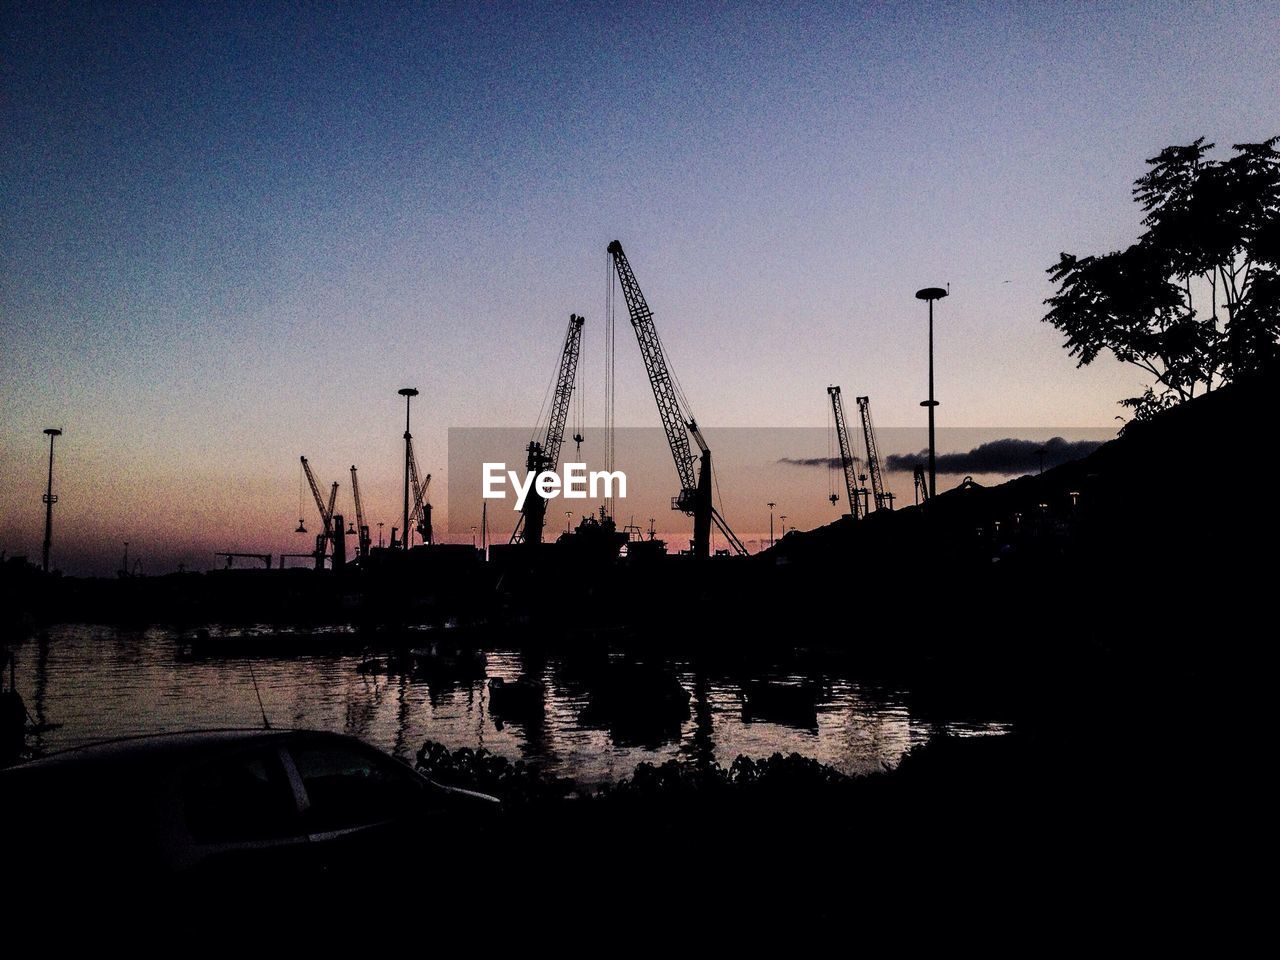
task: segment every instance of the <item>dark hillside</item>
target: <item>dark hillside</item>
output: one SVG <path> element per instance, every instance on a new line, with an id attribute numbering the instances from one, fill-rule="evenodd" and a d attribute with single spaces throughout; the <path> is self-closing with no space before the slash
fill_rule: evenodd
<path id="1" fill-rule="evenodd" d="M 1264 458 L 1256 452 L 1273 432 L 1264 419 L 1272 382 L 1257 380 L 1227 386 L 1130 428 L 1086 458 L 989 488 L 968 482 L 943 493 L 927 505 L 874 514 L 861 524 L 845 520 L 811 532 L 791 534 L 761 561 L 778 567 L 796 595 L 856 595 L 884 614 L 878 626 L 892 629 L 889 598 L 918 598 L 905 619 L 992 626 L 1019 615 L 1022 631 L 1038 632 L 1086 626 L 1127 629 L 1130 639 L 1182 640 L 1192 630 L 1207 630 L 1254 615 L 1263 585 L 1273 579 L 1270 553 L 1280 531 L 1275 497 L 1266 492 Z"/>

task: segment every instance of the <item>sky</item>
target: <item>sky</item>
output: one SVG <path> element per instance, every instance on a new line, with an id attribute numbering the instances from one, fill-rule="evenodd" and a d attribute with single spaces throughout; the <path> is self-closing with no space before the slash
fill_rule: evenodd
<path id="1" fill-rule="evenodd" d="M 1204 136 L 1224 146 L 1280 133 L 1280 6 L 1272 4 L 276 4 L 40 4 L 4 2 L 0 19 L 0 333 L 0 551 L 39 556 L 47 448 L 42 428 L 59 426 L 54 563 L 72 574 L 113 571 L 125 540 L 158 571 L 209 565 L 212 549 L 298 551 L 299 455 L 308 455 L 326 485 L 357 463 L 370 517 L 389 522 L 398 509 L 404 386 L 417 386 L 413 431 L 423 469 L 445 471 L 447 429 L 531 424 L 552 374 L 569 312 L 584 313 L 584 382 L 588 424 L 602 415 L 606 244 L 621 239 L 698 420 L 714 445 L 714 428 L 823 426 L 829 383 L 872 396 L 880 426 L 918 426 L 926 387 L 925 316 L 916 288 L 951 284 L 935 318 L 940 426 L 997 428 L 1115 428 L 1118 400 L 1139 391 L 1140 375 L 1107 358 L 1079 371 L 1041 315 L 1058 252 L 1097 253 L 1130 244 L 1141 230 L 1131 182 L 1160 148 Z M 619 322 L 617 423 L 652 427 L 658 422 L 634 337 Z"/>

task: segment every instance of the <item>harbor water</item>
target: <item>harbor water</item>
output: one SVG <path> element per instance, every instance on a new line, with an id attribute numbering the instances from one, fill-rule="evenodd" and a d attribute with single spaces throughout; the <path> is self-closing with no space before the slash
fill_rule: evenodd
<path id="1" fill-rule="evenodd" d="M 579 681 L 580 666 L 570 654 L 534 654 L 497 643 L 484 650 L 477 669 L 467 678 L 371 669 L 369 659 L 357 653 L 318 656 L 189 658 L 183 655 L 183 635 L 159 626 L 145 629 L 72 624 L 55 626 L 15 647 L 18 688 L 39 731 L 27 740 L 37 752 L 51 752 L 109 738 L 197 728 L 261 727 L 264 711 L 272 726 L 330 730 L 353 735 L 410 762 L 423 743 L 432 739 L 450 748 L 479 747 L 591 788 L 630 775 L 638 763 L 680 758 L 712 758 L 727 766 L 738 754 L 756 757 L 795 752 L 855 775 L 894 766 L 908 749 L 936 735 L 993 735 L 1009 730 L 1007 718 L 924 715 L 913 704 L 912 691 L 826 669 L 816 680 L 822 689 L 811 717 L 753 717 L 743 702 L 743 676 L 676 659 L 666 664 L 691 696 L 687 716 L 657 730 L 623 730 L 589 718 L 590 690 Z M 489 679 L 540 678 L 546 691 L 541 715 L 508 721 L 490 709 Z M 761 677 L 782 684 L 815 679 L 782 670 Z"/>

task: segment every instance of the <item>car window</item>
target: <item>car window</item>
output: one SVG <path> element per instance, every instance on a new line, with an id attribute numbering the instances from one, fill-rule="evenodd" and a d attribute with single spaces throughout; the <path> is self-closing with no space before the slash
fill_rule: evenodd
<path id="1" fill-rule="evenodd" d="M 398 818 L 420 809 L 425 798 L 425 783 L 410 770 L 393 760 L 340 744 L 318 744 L 290 748 L 293 759 L 310 801 L 307 817 L 312 830 L 332 830 L 377 823 Z"/>
<path id="2" fill-rule="evenodd" d="M 184 803 L 188 828 L 198 842 L 230 842 L 285 838 L 300 834 L 302 827 L 298 817 L 296 800 L 278 757 L 273 751 L 260 751 L 218 759 L 191 771 L 183 780 Z"/>

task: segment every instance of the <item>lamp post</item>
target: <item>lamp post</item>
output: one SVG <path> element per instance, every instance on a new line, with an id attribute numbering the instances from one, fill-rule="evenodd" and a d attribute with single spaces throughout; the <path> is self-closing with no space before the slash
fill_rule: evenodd
<path id="1" fill-rule="evenodd" d="M 918 289 L 915 298 L 928 301 L 928 388 L 929 392 L 928 399 L 920 404 L 928 408 L 929 452 L 928 462 L 929 474 L 929 497 L 936 496 L 936 453 L 935 430 L 935 409 L 938 404 L 934 395 L 933 323 L 933 306 L 935 301 L 948 295 L 947 290 L 937 287 Z"/>
<path id="2" fill-rule="evenodd" d="M 42 432 L 49 437 L 49 458 L 47 491 L 43 498 L 46 508 L 46 517 L 42 556 L 42 568 L 45 573 L 49 572 L 50 552 L 51 548 L 53 504 L 57 502 L 57 497 L 52 494 L 52 477 L 54 453 L 54 438 L 62 433 L 61 429 L 49 428 Z"/>
<path id="3" fill-rule="evenodd" d="M 787 515 L 781 515 L 780 517 L 782 532 L 783 539 L 785 539 L 786 534 L 787 530 L 786 525 Z"/>
<path id="4" fill-rule="evenodd" d="M 774 515 L 773 510 L 777 503 L 770 500 L 767 504 L 770 509 L 770 548 L 775 544 L 774 535 Z"/>
<path id="5" fill-rule="evenodd" d="M 407 552 L 409 543 L 408 529 L 409 524 L 410 470 L 410 445 L 411 441 L 410 424 L 410 404 L 412 397 L 417 396 L 419 392 L 416 388 L 402 388 L 397 393 L 405 397 L 406 407 L 406 425 L 404 434 L 405 448 L 403 511 L 403 520 L 401 540 L 403 549 Z"/>

